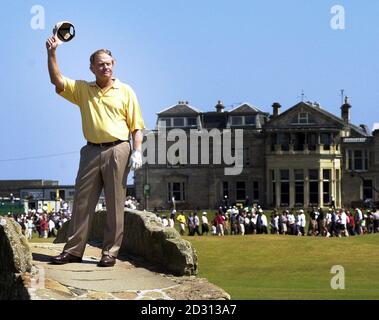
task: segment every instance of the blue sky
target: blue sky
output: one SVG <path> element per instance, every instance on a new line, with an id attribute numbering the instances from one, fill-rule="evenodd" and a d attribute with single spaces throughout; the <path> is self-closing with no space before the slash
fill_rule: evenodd
<path id="1" fill-rule="evenodd" d="M 379 2 L 371 0 L 356 1 L 302 0 L 272 0 L 260 1 L 250 0 L 184 1 L 180 0 L 98 1 L 73 1 L 7 0 L 2 2 L 0 25 L 2 31 L 0 45 L 2 79 L 0 89 L 1 104 L 0 147 L 0 179 L 54 179 L 63 184 L 73 184 L 77 173 L 80 147 L 85 143 L 82 133 L 80 116 L 78 108 L 56 95 L 48 77 L 45 42 L 56 22 L 67 19 L 76 26 L 76 36 L 74 40 L 57 48 L 61 73 L 75 79 L 94 80 L 88 68 L 88 57 L 98 48 L 109 48 L 117 60 L 115 75 L 133 87 L 139 99 L 146 126 L 153 129 L 156 119 L 156 113 L 180 100 L 187 100 L 193 106 L 205 111 L 212 110 L 220 98 L 228 108 L 240 102 L 249 102 L 267 112 L 271 112 L 271 104 L 276 101 L 281 102 L 283 111 L 299 102 L 302 88 L 308 100 L 317 101 L 328 111 L 340 116 L 340 89 L 345 89 L 352 105 L 352 121 L 356 124 L 365 123 L 371 129 L 374 122 L 379 122 L 379 29 L 377 21 Z M 342 5 L 345 10 L 345 30 L 334 30 L 329 23 L 334 15 L 330 12 L 333 5 Z M 45 11 L 45 30 L 31 28 L 33 5 L 41 5 Z M 65 154 L 60 156 L 40 157 L 39 156 Z"/>

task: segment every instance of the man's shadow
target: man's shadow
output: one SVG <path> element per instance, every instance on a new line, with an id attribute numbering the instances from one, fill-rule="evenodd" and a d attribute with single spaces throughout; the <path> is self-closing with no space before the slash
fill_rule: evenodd
<path id="1" fill-rule="evenodd" d="M 46 262 L 50 265 L 54 265 L 51 262 L 51 260 L 52 256 L 44 254 L 37 253 L 33 253 L 32 255 L 33 257 L 33 261 L 40 262 Z M 83 264 L 98 264 L 99 260 L 91 260 L 93 261 L 88 260 L 84 260 L 80 263 Z"/>
<path id="2" fill-rule="evenodd" d="M 147 261 L 143 258 L 123 252 L 116 258 L 121 261 L 128 262 L 137 268 L 144 268 L 150 271 L 158 273 L 171 274 L 167 269 L 161 266 Z M 52 256 L 44 254 L 37 253 L 33 253 L 33 261 L 47 263 L 50 265 L 54 265 L 50 262 Z M 91 246 L 96 247 L 102 249 L 102 243 L 98 241 L 87 241 Z M 84 260 L 80 263 L 89 265 L 93 264 L 97 265 L 100 259 L 94 260 Z"/>

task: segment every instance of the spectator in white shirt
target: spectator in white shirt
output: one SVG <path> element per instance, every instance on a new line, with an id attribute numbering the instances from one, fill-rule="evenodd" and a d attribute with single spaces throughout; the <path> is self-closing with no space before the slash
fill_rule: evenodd
<path id="1" fill-rule="evenodd" d="M 347 230 L 347 216 L 345 210 L 343 209 L 344 210 L 340 210 L 340 215 L 339 219 L 340 229 L 343 235 L 344 234 L 347 238 L 349 235 L 349 234 Z"/>
<path id="2" fill-rule="evenodd" d="M 163 216 L 162 218 L 162 222 L 164 227 L 168 227 L 169 226 L 169 222 L 166 216 Z"/>
<path id="3" fill-rule="evenodd" d="M 363 215 L 362 211 L 358 208 L 355 208 L 355 213 L 354 217 L 355 221 L 355 231 L 358 235 L 362 234 L 362 225 Z"/>
<path id="4" fill-rule="evenodd" d="M 55 228 L 55 223 L 51 218 L 48 223 L 49 231 L 49 236 L 53 235 L 53 231 Z"/>
<path id="5" fill-rule="evenodd" d="M 332 233 L 331 227 L 332 225 L 332 209 L 330 208 L 329 207 L 328 211 L 325 216 L 325 221 L 327 232 L 326 237 L 330 237 Z"/>
<path id="6" fill-rule="evenodd" d="M 27 233 L 27 237 L 28 239 L 32 239 L 32 234 L 34 226 L 32 217 L 28 217 L 26 227 Z"/>
<path id="7" fill-rule="evenodd" d="M 203 212 L 202 217 L 202 235 L 206 234 L 207 235 L 208 235 L 209 229 L 209 222 L 207 216 L 207 212 Z"/>
<path id="8" fill-rule="evenodd" d="M 261 224 L 262 229 L 262 233 L 266 234 L 268 233 L 267 228 L 268 223 L 267 218 L 262 209 L 261 215 L 261 219 L 262 225 Z"/>
<path id="9" fill-rule="evenodd" d="M 298 218 L 298 222 L 299 230 L 298 235 L 300 236 L 304 236 L 305 234 L 306 219 L 303 208 L 299 210 Z"/>

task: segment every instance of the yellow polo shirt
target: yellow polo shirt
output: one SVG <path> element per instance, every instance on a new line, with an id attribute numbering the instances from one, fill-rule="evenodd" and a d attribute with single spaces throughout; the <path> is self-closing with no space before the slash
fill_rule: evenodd
<path id="1" fill-rule="evenodd" d="M 128 85 L 121 83 L 118 79 L 114 79 L 114 82 L 111 88 L 104 92 L 95 82 L 88 82 L 80 80 L 73 80 L 63 76 L 64 90 L 58 94 L 80 107 L 82 119 L 82 128 L 85 139 L 93 143 L 104 143 L 119 140 L 129 140 L 130 133 L 138 129 L 144 129 L 144 123 L 138 101 L 134 92 Z"/>

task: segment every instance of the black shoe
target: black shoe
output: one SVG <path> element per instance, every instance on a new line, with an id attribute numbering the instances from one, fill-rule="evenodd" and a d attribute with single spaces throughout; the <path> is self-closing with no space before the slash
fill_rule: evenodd
<path id="1" fill-rule="evenodd" d="M 63 252 L 59 255 L 51 258 L 51 263 L 60 265 L 70 263 L 80 263 L 82 262 L 82 258 L 80 257 L 74 256 L 66 252 Z"/>
<path id="2" fill-rule="evenodd" d="M 112 256 L 108 255 L 103 255 L 99 263 L 98 264 L 99 267 L 112 267 L 114 266 L 116 262 L 116 258 Z"/>

